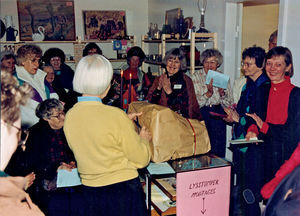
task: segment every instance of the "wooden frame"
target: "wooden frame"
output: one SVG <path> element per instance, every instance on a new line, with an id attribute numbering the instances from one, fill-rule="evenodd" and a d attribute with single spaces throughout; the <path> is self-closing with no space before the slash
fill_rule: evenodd
<path id="1" fill-rule="evenodd" d="M 178 18 L 179 20 L 181 13 L 181 9 L 179 8 L 174 8 L 176 9 L 168 10 L 166 11 L 165 18 L 165 23 L 166 25 L 170 25 L 173 33 L 174 31 L 175 33 L 176 26 L 176 22 Z"/>
<path id="2" fill-rule="evenodd" d="M 29 41 L 33 40 L 33 34 L 38 35 L 40 40 L 51 41 L 75 41 L 75 27 L 74 4 L 74 0 L 54 0 L 50 1 L 46 0 L 17 0 L 20 40 L 23 41 Z"/>
<path id="3" fill-rule="evenodd" d="M 127 35 L 126 28 L 126 24 L 125 11 L 110 11 L 106 10 L 108 11 L 83 11 L 83 16 L 85 40 L 93 40 L 98 39 L 102 40 L 111 39 L 123 39 Z"/>

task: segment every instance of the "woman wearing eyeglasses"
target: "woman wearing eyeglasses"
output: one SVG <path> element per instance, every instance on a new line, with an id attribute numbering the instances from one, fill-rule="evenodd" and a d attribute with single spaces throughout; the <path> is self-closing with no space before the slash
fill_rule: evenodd
<path id="1" fill-rule="evenodd" d="M 38 105 L 36 109 L 36 116 L 40 119 L 38 123 L 33 126 L 29 129 L 30 134 L 27 141 L 26 150 L 28 157 L 28 167 L 34 171 L 36 175 L 36 180 L 33 186 L 35 189 L 32 194 L 33 199 L 48 216 L 54 215 L 56 216 L 63 215 L 82 215 L 83 209 L 78 197 L 80 196 L 80 186 L 69 188 L 56 188 L 57 174 L 58 169 L 64 169 L 70 171 L 76 167 L 74 156 L 67 143 L 63 130 L 65 116 L 63 104 L 58 99 L 47 99 Z"/>
<path id="2" fill-rule="evenodd" d="M 24 83 L 28 83 L 32 87 L 34 92 L 33 97 L 29 101 L 26 106 L 21 107 L 21 112 L 22 128 L 27 128 L 32 126 L 40 120 L 35 116 L 35 109 L 39 103 L 46 99 L 51 98 L 58 98 L 58 95 L 54 91 L 50 84 L 45 81 L 46 73 L 39 69 L 40 60 L 42 55 L 42 50 L 38 46 L 29 44 L 31 45 L 24 45 L 19 48 L 17 52 L 17 62 L 16 71 L 20 85 Z M 45 91 L 49 88 L 49 92 Z"/>
<path id="3" fill-rule="evenodd" d="M 0 161 L 0 214 L 9 216 L 12 215 L 16 216 L 23 215 L 43 215 L 36 205 L 33 204 L 28 194 L 24 190 L 31 184 L 34 179 L 34 173 L 30 181 L 23 177 L 8 177 L 3 171 L 6 167 L 12 155 L 15 151 L 20 141 L 19 135 L 21 130 L 20 110 L 20 106 L 25 104 L 31 95 L 31 88 L 27 85 L 19 86 L 16 80 L 12 75 L 5 71 L 1 71 L 1 130 Z"/>
<path id="4" fill-rule="evenodd" d="M 217 69 L 221 66 L 223 61 L 223 57 L 219 50 L 213 49 L 206 49 L 201 55 L 200 60 L 203 65 L 203 68 L 191 75 L 193 82 L 198 103 L 200 107 L 201 113 L 205 122 L 210 140 L 211 146 L 211 153 L 215 154 L 221 157 L 225 157 L 226 147 L 226 126 L 222 119 L 210 115 L 210 112 L 214 112 L 223 114 L 224 112 L 222 107 L 225 106 L 226 107 L 231 106 L 233 102 L 233 98 L 231 89 L 230 82 L 228 82 L 227 89 L 220 88 L 213 86 L 213 79 L 211 79 L 210 83 L 206 85 L 206 77 L 209 70 L 217 71 Z"/>
<path id="5" fill-rule="evenodd" d="M 224 109 L 228 116 L 224 120 L 233 124 L 233 132 L 232 139 L 241 139 L 246 138 L 247 130 L 258 130 L 254 120 L 250 117 L 246 116 L 246 113 L 256 113 L 263 119 L 265 119 L 267 106 L 269 87 L 270 89 L 270 81 L 266 74 L 263 71 L 264 62 L 266 54 L 264 48 L 254 46 L 245 49 L 242 54 L 242 69 L 243 69 L 247 80 L 242 90 L 241 96 L 237 104 L 236 110 L 228 107 Z M 259 192 L 263 184 L 263 163 L 262 161 L 264 152 L 263 149 L 263 145 L 257 145 L 253 144 L 242 148 L 233 145 L 229 148 L 233 153 L 233 169 L 236 176 L 236 185 L 233 190 L 238 193 L 233 193 L 232 204 L 234 212 L 242 211 L 244 216 L 256 216 L 260 215 L 260 210 L 259 203 L 262 199 Z M 249 203 L 243 194 L 246 190 L 254 199 L 254 201 Z"/>
<path id="6" fill-rule="evenodd" d="M 186 58 L 182 50 L 178 48 L 174 48 L 166 52 L 163 62 L 167 72 L 163 74 L 156 78 L 153 83 L 149 90 L 146 98 L 149 102 L 160 105 L 168 107 L 175 112 L 181 115 L 186 118 L 202 119 L 196 97 L 193 83 L 190 77 L 185 74 L 186 68 L 187 70 Z"/>
<path id="7" fill-rule="evenodd" d="M 300 130 L 300 88 L 292 84 L 290 78 L 294 74 L 292 54 L 288 48 L 279 46 L 271 49 L 266 55 L 265 68 L 267 75 L 272 83 L 269 91 L 266 118 L 260 118 L 258 114 L 254 113 L 250 113 L 247 115 L 255 120 L 258 130 L 249 130 L 246 136 L 250 138 L 260 136 L 264 141 L 264 152 L 265 182 L 270 180 L 283 163 L 288 159 L 296 148 L 300 140 L 299 132 Z"/>

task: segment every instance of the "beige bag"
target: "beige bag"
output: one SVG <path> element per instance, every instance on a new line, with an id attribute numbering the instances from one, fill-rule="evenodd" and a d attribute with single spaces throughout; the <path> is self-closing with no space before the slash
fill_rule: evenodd
<path id="1" fill-rule="evenodd" d="M 129 107 L 128 113 L 141 112 L 143 113 L 138 119 L 140 125 L 149 129 L 152 135 L 151 149 L 152 153 L 151 160 L 154 162 L 161 162 L 195 155 L 204 154 L 210 151 L 210 142 L 204 121 L 199 121 L 195 119 L 187 119 L 174 112 L 170 109 L 166 107 L 145 102 L 132 102 Z"/>

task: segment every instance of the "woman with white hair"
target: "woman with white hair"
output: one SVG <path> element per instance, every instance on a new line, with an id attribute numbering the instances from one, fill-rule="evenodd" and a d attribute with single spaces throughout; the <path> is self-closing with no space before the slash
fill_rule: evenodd
<path id="1" fill-rule="evenodd" d="M 100 55 L 91 55 L 82 58 L 78 64 L 74 78 L 73 83 L 74 90 L 84 95 L 78 98 L 78 102 L 67 113 L 65 119 L 64 131 L 69 145 L 75 156 L 77 163 L 78 170 L 83 186 L 83 190 L 88 207 L 86 215 L 139 215 L 143 216 L 147 214 L 142 188 L 138 176 L 137 169 L 145 167 L 149 163 L 150 157 L 149 142 L 151 138 L 149 132 L 143 127 L 139 135 L 135 131 L 133 123 L 121 109 L 103 104 L 102 100 L 106 95 L 110 88 L 110 84 L 113 74 L 111 63 L 104 57 Z"/>

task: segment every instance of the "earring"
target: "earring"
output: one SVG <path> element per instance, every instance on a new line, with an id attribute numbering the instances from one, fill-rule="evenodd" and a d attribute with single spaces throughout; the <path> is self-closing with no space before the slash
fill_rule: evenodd
<path id="1" fill-rule="evenodd" d="M 24 153 L 26 149 L 26 146 L 24 142 L 21 144 L 21 148 Z"/>

